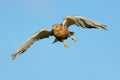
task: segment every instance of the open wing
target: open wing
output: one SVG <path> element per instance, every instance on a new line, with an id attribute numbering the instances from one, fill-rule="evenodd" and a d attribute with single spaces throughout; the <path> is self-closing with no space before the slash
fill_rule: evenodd
<path id="1" fill-rule="evenodd" d="M 62 24 L 65 26 L 69 27 L 70 26 L 76 24 L 74 25 L 80 26 L 84 28 L 100 28 L 106 30 L 107 30 L 106 26 L 93 20 L 89 19 L 85 17 L 79 16 L 66 16 L 64 19 Z"/>
<path id="2" fill-rule="evenodd" d="M 52 32 L 48 30 L 43 29 L 41 30 L 40 30 L 32 35 L 24 44 L 17 49 L 15 53 L 11 56 L 12 58 L 13 59 L 14 59 L 19 55 L 26 51 L 34 42 L 40 40 L 41 39 L 48 38 L 51 34 L 52 36 Z"/>

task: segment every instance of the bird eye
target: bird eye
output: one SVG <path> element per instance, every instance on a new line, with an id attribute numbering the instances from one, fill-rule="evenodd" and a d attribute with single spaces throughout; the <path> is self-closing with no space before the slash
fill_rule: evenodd
<path id="1" fill-rule="evenodd" d="M 58 28 L 58 26 L 54 26 L 57 28 Z"/>

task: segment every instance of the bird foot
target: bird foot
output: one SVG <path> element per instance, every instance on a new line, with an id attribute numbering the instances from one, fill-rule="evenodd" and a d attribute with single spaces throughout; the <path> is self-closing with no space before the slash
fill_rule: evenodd
<path id="1" fill-rule="evenodd" d="M 78 40 L 73 36 L 70 34 L 69 33 L 69 37 L 71 37 L 71 39 L 75 42 Z"/>
<path id="2" fill-rule="evenodd" d="M 73 36 L 71 36 L 71 39 L 75 42 L 78 40 Z"/>
<path id="3" fill-rule="evenodd" d="M 68 44 L 64 42 L 63 43 L 66 48 L 69 48 Z"/>

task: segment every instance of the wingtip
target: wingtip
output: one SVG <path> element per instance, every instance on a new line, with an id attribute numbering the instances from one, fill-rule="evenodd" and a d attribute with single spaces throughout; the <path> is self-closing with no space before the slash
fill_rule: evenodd
<path id="1" fill-rule="evenodd" d="M 10 60 L 14 60 L 15 59 L 17 55 L 14 54 L 12 55 L 11 56 L 12 59 Z"/>
<path id="2" fill-rule="evenodd" d="M 10 59 L 12 60 L 16 59 L 14 58 Z"/>
<path id="3" fill-rule="evenodd" d="M 98 27 L 102 29 L 104 29 L 102 30 L 108 31 L 107 26 L 105 25 Z"/>
<path id="4" fill-rule="evenodd" d="M 22 53 L 21 52 L 17 52 L 11 55 L 12 60 L 13 60 L 18 56 Z"/>

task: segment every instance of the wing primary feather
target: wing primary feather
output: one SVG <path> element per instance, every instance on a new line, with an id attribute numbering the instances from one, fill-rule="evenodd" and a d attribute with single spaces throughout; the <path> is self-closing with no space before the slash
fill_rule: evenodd
<path id="1" fill-rule="evenodd" d="M 23 42 L 23 45 L 18 48 L 15 52 L 16 53 L 13 53 L 11 57 L 12 57 L 12 61 L 13 60 L 19 55 L 26 51 L 33 43 L 41 39 L 48 38 L 50 36 L 52 36 L 52 32 L 48 30 L 43 29 L 41 30 L 40 30 L 32 35 L 24 44 Z"/>
<path id="2" fill-rule="evenodd" d="M 70 26 L 76 24 L 74 25 L 80 26 L 84 28 L 89 28 L 87 29 L 92 28 L 97 28 L 105 30 L 107 30 L 107 28 L 105 27 L 108 27 L 95 21 L 85 17 L 79 16 L 66 16 L 64 19 L 62 24 L 65 26 L 69 27 Z"/>
<path id="3" fill-rule="evenodd" d="M 13 60 L 19 55 L 26 51 L 36 40 L 32 39 L 28 39 L 24 44 L 23 42 L 23 45 L 18 48 L 14 54 L 12 54 L 12 57 L 11 55 L 12 59 Z"/>

